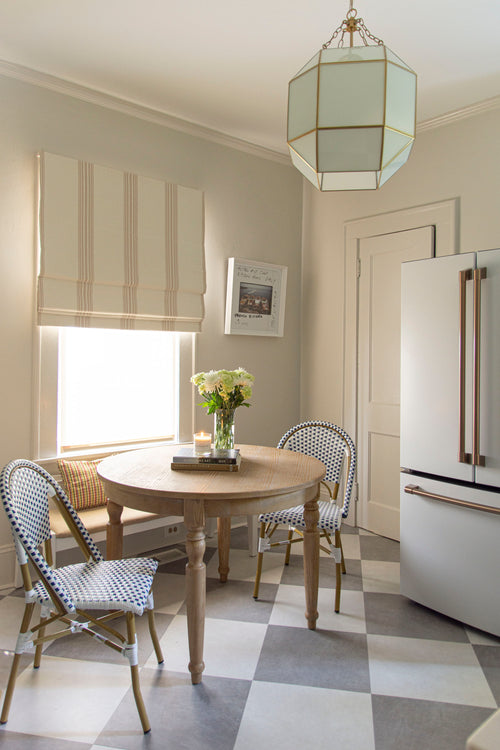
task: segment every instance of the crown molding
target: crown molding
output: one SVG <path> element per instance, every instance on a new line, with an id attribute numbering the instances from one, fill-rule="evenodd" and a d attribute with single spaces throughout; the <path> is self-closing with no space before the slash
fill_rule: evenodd
<path id="1" fill-rule="evenodd" d="M 292 166 L 288 153 L 281 152 L 254 144 L 224 133 L 143 105 L 45 73 L 14 63 L 0 59 L 0 75 L 16 79 L 97 105 L 171 129 L 213 142 L 223 146 L 238 150 L 288 166 Z M 417 134 L 431 130 L 493 110 L 500 108 L 500 96 L 496 96 L 417 123 Z"/>
<path id="2" fill-rule="evenodd" d="M 288 154 L 257 145 L 210 128 L 176 117 L 164 112 L 127 100 L 45 73 L 14 63 L 0 59 L 0 75 L 12 78 L 93 104 L 100 106 L 149 122 L 256 156 L 283 164 L 292 167 L 291 162 Z"/>
<path id="3" fill-rule="evenodd" d="M 423 121 L 417 124 L 417 134 L 434 129 L 487 112 L 500 108 L 500 96 L 496 96 L 464 107 Z"/>

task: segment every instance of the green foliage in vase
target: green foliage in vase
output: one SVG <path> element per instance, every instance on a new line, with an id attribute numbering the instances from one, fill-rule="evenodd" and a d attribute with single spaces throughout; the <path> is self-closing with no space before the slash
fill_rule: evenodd
<path id="1" fill-rule="evenodd" d="M 256 378 L 241 367 L 234 370 L 221 370 L 197 373 L 191 377 L 191 381 L 197 388 L 204 401 L 198 404 L 207 408 L 207 413 L 212 414 L 218 409 L 234 409 L 240 406 L 251 406 L 245 401 L 252 396 L 252 384 Z"/>

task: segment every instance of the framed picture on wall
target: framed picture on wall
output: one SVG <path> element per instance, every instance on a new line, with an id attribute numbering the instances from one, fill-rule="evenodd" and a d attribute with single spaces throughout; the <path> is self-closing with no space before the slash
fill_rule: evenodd
<path id="1" fill-rule="evenodd" d="M 273 336 L 279 337 L 283 336 L 286 293 L 287 267 L 263 262 L 234 258 L 228 258 L 228 269 L 225 324 L 225 334 Z"/>

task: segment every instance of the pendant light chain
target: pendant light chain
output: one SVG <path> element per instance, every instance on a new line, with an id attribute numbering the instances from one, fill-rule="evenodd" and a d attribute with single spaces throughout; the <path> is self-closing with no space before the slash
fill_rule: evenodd
<path id="1" fill-rule="evenodd" d="M 344 47 L 345 35 L 349 33 L 350 39 L 350 46 L 353 47 L 353 36 L 357 31 L 365 47 L 369 45 L 368 39 L 378 45 L 384 45 L 383 41 L 372 34 L 366 27 L 362 18 L 356 18 L 357 9 L 353 8 L 353 0 L 350 0 L 350 7 L 346 17 L 333 33 L 330 39 L 322 45 L 322 49 L 327 49 L 335 39 L 341 35 L 337 45 L 339 47 Z"/>
<path id="2" fill-rule="evenodd" d="M 287 141 L 293 166 L 315 187 L 321 191 L 371 190 L 380 188 L 407 162 L 415 138 L 416 120 L 416 73 L 400 58 L 385 46 L 384 42 L 369 31 L 353 6 L 354 0 L 349 0 L 349 9 L 344 20 L 331 37 L 289 82 Z M 362 41 L 354 40 L 357 33 Z"/>

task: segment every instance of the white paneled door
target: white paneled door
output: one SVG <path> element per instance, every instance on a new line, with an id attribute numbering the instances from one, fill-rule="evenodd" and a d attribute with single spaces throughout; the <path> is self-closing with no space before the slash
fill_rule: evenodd
<path id="1" fill-rule="evenodd" d="M 358 396 L 358 423 L 357 438 L 359 495 L 358 524 L 363 528 L 393 539 L 399 539 L 400 405 L 401 263 L 434 256 L 434 226 L 426 227 L 361 239 L 359 245 Z"/>

